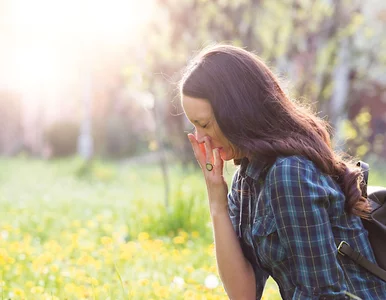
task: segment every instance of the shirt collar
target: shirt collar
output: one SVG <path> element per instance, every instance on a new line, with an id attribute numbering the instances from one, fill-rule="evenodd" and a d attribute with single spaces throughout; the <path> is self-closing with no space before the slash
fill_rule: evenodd
<path id="1" fill-rule="evenodd" d="M 255 180 L 258 180 L 260 174 L 263 168 L 265 167 L 266 163 L 255 158 L 253 158 L 250 160 L 246 157 L 244 157 L 241 162 L 240 165 L 240 174 L 244 179 L 246 176 L 250 177 Z"/>

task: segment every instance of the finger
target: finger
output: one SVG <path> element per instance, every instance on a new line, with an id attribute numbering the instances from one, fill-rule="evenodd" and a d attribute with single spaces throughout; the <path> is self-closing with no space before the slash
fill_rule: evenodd
<path id="1" fill-rule="evenodd" d="M 205 137 L 199 139 L 195 136 L 194 136 L 198 144 L 200 149 L 203 156 L 206 157 L 206 151 L 204 141 L 205 143 Z"/>
<path id="2" fill-rule="evenodd" d="M 195 156 L 198 162 L 201 167 L 205 166 L 205 156 L 201 149 L 200 150 L 200 146 L 198 143 L 194 135 L 192 134 L 188 134 L 188 138 L 191 143 Z"/>
<path id="3" fill-rule="evenodd" d="M 203 157 L 205 158 L 206 156 L 205 144 L 203 143 L 197 142 L 199 146 L 199 148 Z M 206 158 L 205 161 L 206 163 Z"/>
<path id="4" fill-rule="evenodd" d="M 224 161 L 222 159 L 220 154 L 220 150 L 221 149 L 217 148 L 215 149 L 214 150 L 214 160 L 215 164 L 214 167 L 216 174 L 222 174 L 223 170 Z"/>
<path id="5" fill-rule="evenodd" d="M 213 157 L 213 150 L 212 150 L 210 138 L 206 136 L 207 137 L 204 137 L 205 150 L 206 158 L 206 162 L 214 164 Z"/>

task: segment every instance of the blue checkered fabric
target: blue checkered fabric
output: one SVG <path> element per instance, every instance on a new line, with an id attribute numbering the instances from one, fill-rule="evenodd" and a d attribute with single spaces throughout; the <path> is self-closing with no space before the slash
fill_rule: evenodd
<path id="1" fill-rule="evenodd" d="M 229 214 L 244 253 L 254 268 L 257 288 L 257 299 L 261 298 L 266 279 L 270 276 L 277 282 L 283 299 L 350 299 L 347 295 L 352 294 L 362 299 L 386 299 L 386 283 L 376 277 L 347 258 L 338 256 L 335 240 L 343 240 L 371 261 L 376 262 L 368 240 L 367 232 L 363 227 L 360 218 L 345 211 L 345 197 L 337 183 L 329 176 L 324 174 L 309 160 L 298 155 L 290 157 L 279 157 L 273 165 L 269 167 L 257 161 L 244 159 L 233 177 L 232 187 L 228 194 Z"/>

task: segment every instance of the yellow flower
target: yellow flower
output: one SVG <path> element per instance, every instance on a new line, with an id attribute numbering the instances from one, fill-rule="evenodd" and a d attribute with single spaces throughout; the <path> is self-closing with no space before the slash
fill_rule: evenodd
<path id="1" fill-rule="evenodd" d="M 71 283 L 67 283 L 64 288 L 65 291 L 70 294 L 74 294 L 75 291 L 77 287 L 76 286 L 74 283 L 70 282 Z"/>
<path id="2" fill-rule="evenodd" d="M 98 286 L 99 284 L 99 282 L 96 278 L 92 277 L 90 279 L 90 283 L 94 286 Z"/>
<path id="3" fill-rule="evenodd" d="M 112 243 L 113 241 L 111 237 L 105 236 L 104 235 L 101 239 L 101 243 L 106 246 L 107 245 L 113 244 Z"/>
<path id="4" fill-rule="evenodd" d="M 113 228 L 111 224 L 105 223 L 104 225 L 103 223 L 102 229 L 107 232 L 111 232 Z"/>
<path id="5" fill-rule="evenodd" d="M 13 291 L 13 293 L 17 296 L 22 297 L 20 298 L 25 298 L 25 293 L 22 289 L 18 288 L 14 288 Z"/>
<path id="6" fill-rule="evenodd" d="M 170 292 L 168 288 L 164 286 L 159 286 L 161 287 L 156 288 L 154 292 L 156 296 L 160 299 L 168 299 L 170 294 Z"/>
<path id="7" fill-rule="evenodd" d="M 145 286 L 149 284 L 149 280 L 145 278 L 141 279 L 138 281 L 138 283 L 140 286 Z"/>
<path id="8" fill-rule="evenodd" d="M 189 236 L 190 235 L 186 232 L 182 230 L 179 230 L 178 232 L 180 236 L 184 237 L 186 240 Z"/>
<path id="9" fill-rule="evenodd" d="M 196 296 L 194 292 L 190 290 L 189 290 L 185 292 L 184 295 L 184 299 L 187 300 L 193 300 L 197 298 L 194 296 Z"/>
<path id="10" fill-rule="evenodd" d="M 34 294 L 42 294 L 44 292 L 44 288 L 40 286 L 35 286 L 31 288 L 31 293 Z"/>
<path id="11" fill-rule="evenodd" d="M 110 285 L 106 283 L 104 285 L 103 283 L 102 289 L 104 292 L 108 292 L 110 289 Z"/>
<path id="12" fill-rule="evenodd" d="M 177 236 L 173 238 L 173 243 L 176 244 L 184 244 L 185 242 L 185 238 L 182 236 Z"/>
<path id="13" fill-rule="evenodd" d="M 75 220 L 72 222 L 72 226 L 77 228 L 81 226 L 81 222 L 79 220 Z"/>
<path id="14" fill-rule="evenodd" d="M 149 239 L 150 237 L 148 233 L 146 232 L 142 232 L 138 234 L 138 240 L 141 241 L 145 241 Z"/>
<path id="15" fill-rule="evenodd" d="M 1 264 L 5 265 L 9 263 L 11 259 L 11 258 L 8 253 L 5 249 L 0 249 L 0 266 Z"/>
<path id="16" fill-rule="evenodd" d="M 186 248 L 182 250 L 182 255 L 189 256 L 191 254 L 191 250 L 187 248 Z"/>
<path id="17" fill-rule="evenodd" d="M 96 228 L 97 225 L 95 221 L 89 220 L 87 223 L 87 227 L 90 228 Z"/>
<path id="18" fill-rule="evenodd" d="M 191 266 L 187 266 L 186 268 L 185 266 L 185 271 L 189 273 L 192 273 L 194 270 L 195 269 Z"/>
<path id="19" fill-rule="evenodd" d="M 198 238 L 200 235 L 198 231 L 193 231 L 191 234 L 192 237 L 194 238 Z"/>

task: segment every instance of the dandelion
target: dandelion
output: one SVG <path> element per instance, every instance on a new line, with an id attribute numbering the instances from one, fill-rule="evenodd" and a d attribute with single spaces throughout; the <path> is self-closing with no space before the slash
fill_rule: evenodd
<path id="1" fill-rule="evenodd" d="M 195 269 L 191 266 L 187 266 L 186 268 L 185 266 L 185 271 L 189 273 L 192 273 L 194 270 Z"/>
<path id="2" fill-rule="evenodd" d="M 138 234 L 138 239 L 140 242 L 143 241 L 149 240 L 150 237 L 148 233 L 146 232 L 142 232 Z"/>
<path id="3" fill-rule="evenodd" d="M 186 239 L 190 236 L 189 235 L 186 231 L 180 229 L 179 231 L 178 229 L 178 234 Z"/>
<path id="4" fill-rule="evenodd" d="M 184 244 L 185 242 L 185 238 L 182 236 L 177 236 L 173 238 L 173 243 L 176 244 Z"/>
<path id="5" fill-rule="evenodd" d="M 3 229 L 0 233 L 0 237 L 5 240 L 7 240 L 9 235 L 8 231 L 4 230 Z"/>
<path id="6" fill-rule="evenodd" d="M 198 238 L 200 235 L 198 231 L 193 231 L 191 234 L 192 238 Z"/>
<path id="7" fill-rule="evenodd" d="M 31 293 L 34 294 L 42 294 L 44 292 L 44 288 L 40 286 L 35 286 L 31 288 Z"/>
<path id="8" fill-rule="evenodd" d="M 50 266 L 50 270 L 53 274 L 54 273 L 58 272 L 59 268 L 57 264 L 53 264 Z"/>
<path id="9" fill-rule="evenodd" d="M 170 294 L 169 289 L 167 287 L 161 286 L 157 288 L 156 288 L 154 292 L 155 292 L 155 294 L 158 298 L 159 299 L 168 299 Z"/>
<path id="10" fill-rule="evenodd" d="M 147 286 L 149 284 L 149 280 L 146 278 L 142 278 L 144 279 L 140 279 L 138 282 L 139 285 L 142 286 Z"/>
<path id="11" fill-rule="evenodd" d="M 214 289 L 219 285 L 219 281 L 217 277 L 217 276 L 210 274 L 212 275 L 208 275 L 205 279 L 205 286 L 209 289 Z"/>
<path id="12" fill-rule="evenodd" d="M 101 239 L 101 243 L 106 246 L 112 244 L 112 242 L 113 242 L 111 237 L 105 236 L 104 235 Z"/>
<path id="13" fill-rule="evenodd" d="M 14 288 L 13 291 L 14 294 L 19 297 L 24 298 L 25 298 L 25 294 L 23 290 L 19 288 Z"/>
<path id="14" fill-rule="evenodd" d="M 74 220 L 71 225 L 76 228 L 80 227 L 81 226 L 81 222 L 78 220 Z"/>
<path id="15" fill-rule="evenodd" d="M 87 227 L 91 229 L 92 229 L 96 228 L 97 224 L 95 221 L 89 220 L 87 223 Z"/>
<path id="16" fill-rule="evenodd" d="M 184 294 L 184 299 L 188 300 L 192 300 L 195 299 L 195 294 L 194 292 L 189 290 L 190 291 L 186 291 Z"/>
<path id="17" fill-rule="evenodd" d="M 182 288 L 184 286 L 185 282 L 183 278 L 178 276 L 175 276 L 173 279 L 173 285 L 174 285 L 179 288 Z"/>

